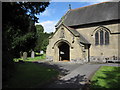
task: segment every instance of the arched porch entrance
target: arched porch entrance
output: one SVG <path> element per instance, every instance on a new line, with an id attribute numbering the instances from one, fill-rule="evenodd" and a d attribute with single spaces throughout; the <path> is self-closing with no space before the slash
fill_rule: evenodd
<path id="1" fill-rule="evenodd" d="M 64 60 L 70 61 L 70 46 L 65 42 L 60 42 L 58 46 L 59 52 L 59 61 L 66 61 Z"/>

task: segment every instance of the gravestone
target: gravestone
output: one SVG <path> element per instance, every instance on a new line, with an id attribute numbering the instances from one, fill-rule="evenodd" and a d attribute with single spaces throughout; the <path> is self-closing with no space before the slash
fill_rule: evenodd
<path id="1" fill-rule="evenodd" d="M 31 58 L 34 58 L 35 56 L 35 54 L 33 50 L 31 53 Z"/>
<path id="2" fill-rule="evenodd" d="M 26 60 L 27 58 L 27 52 L 24 52 L 23 55 L 23 60 Z"/>
<path id="3" fill-rule="evenodd" d="M 40 51 L 40 54 L 44 54 L 44 52 L 42 51 Z"/>
<path id="4" fill-rule="evenodd" d="M 23 58 L 23 53 L 24 52 L 20 51 L 20 58 Z"/>

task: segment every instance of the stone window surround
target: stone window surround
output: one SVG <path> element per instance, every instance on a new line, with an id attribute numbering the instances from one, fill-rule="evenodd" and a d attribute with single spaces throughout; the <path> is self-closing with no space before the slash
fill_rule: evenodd
<path id="1" fill-rule="evenodd" d="M 111 37 L 109 37 L 110 33 L 107 28 L 103 27 L 99 28 L 95 31 L 95 43 L 96 47 L 98 45 L 109 45 L 110 41 L 109 38 Z M 106 38 L 107 36 L 108 38 Z M 97 39 L 99 40 L 96 40 Z"/>

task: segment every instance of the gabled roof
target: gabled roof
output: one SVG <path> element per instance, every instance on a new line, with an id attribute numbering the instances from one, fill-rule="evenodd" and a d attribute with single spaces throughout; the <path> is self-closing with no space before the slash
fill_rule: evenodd
<path id="1" fill-rule="evenodd" d="M 87 39 L 86 39 L 76 30 L 72 28 L 67 26 L 63 23 L 63 24 L 75 37 L 79 37 L 79 41 L 77 42 L 80 42 L 82 44 L 90 44 Z"/>
<path id="2" fill-rule="evenodd" d="M 79 41 L 81 44 L 90 44 L 90 42 L 86 39 L 79 33 L 80 34 Z"/>
<path id="3" fill-rule="evenodd" d="M 63 23 L 65 18 L 66 18 L 67 14 L 69 14 L 70 10 L 70 8 L 62 17 L 55 26 L 56 27 L 58 27 Z"/>
<path id="4" fill-rule="evenodd" d="M 118 16 L 118 8 L 119 2 L 103 2 L 105 3 L 101 3 L 88 6 L 83 7 L 76 9 L 72 9 L 68 11 L 69 12 L 65 14 L 64 17 L 63 19 L 62 17 L 62 23 L 63 21 L 65 25 L 69 26 L 73 26 L 87 24 L 99 22 L 114 20 L 120 19 Z M 59 23 L 55 26 L 59 25 L 60 21 Z"/>
<path id="5" fill-rule="evenodd" d="M 87 39 L 86 39 L 76 30 L 72 28 L 68 27 L 69 31 L 75 35 L 77 37 L 79 37 L 79 41 L 77 42 L 80 42 L 82 44 L 90 44 Z M 67 27 L 67 26 L 66 25 L 66 27 Z"/>
<path id="6" fill-rule="evenodd" d="M 77 42 L 80 42 L 82 44 L 90 44 L 79 32 L 72 28 L 67 26 L 63 23 L 61 23 L 60 26 L 62 25 L 70 31 L 75 37 L 79 37 L 79 41 Z M 52 36 L 49 37 L 49 39 L 53 37 L 54 35 L 58 30 L 59 29 L 57 29 Z"/>
<path id="7" fill-rule="evenodd" d="M 80 36 L 79 32 L 72 28 L 67 26 L 63 23 L 64 26 L 76 37 L 79 37 Z"/>

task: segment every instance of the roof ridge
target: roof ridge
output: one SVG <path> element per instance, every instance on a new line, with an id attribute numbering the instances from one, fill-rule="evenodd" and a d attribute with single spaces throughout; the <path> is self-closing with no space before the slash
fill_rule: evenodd
<path id="1" fill-rule="evenodd" d="M 56 27 L 62 22 L 64 22 L 65 16 L 70 12 L 70 8 L 60 19 L 56 25 L 54 26 Z"/>
<path id="2" fill-rule="evenodd" d="M 66 25 L 68 28 L 75 30 L 75 29 L 70 27 Z M 65 24 L 64 23 L 64 25 L 65 25 Z"/>
<path id="3" fill-rule="evenodd" d="M 90 5 L 81 7 L 79 8 L 69 10 L 71 11 L 78 10 L 79 9 L 92 6 L 98 5 L 103 3 L 107 3 L 111 1 L 106 1 L 104 2 L 97 3 Z"/>

